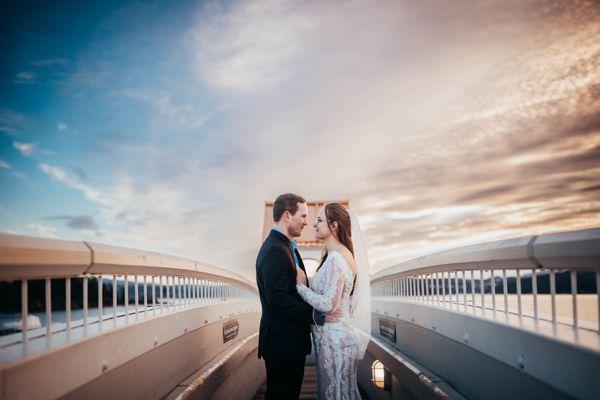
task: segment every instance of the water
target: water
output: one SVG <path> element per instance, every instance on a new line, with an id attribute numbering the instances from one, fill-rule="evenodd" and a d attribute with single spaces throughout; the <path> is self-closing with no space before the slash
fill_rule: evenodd
<path id="1" fill-rule="evenodd" d="M 598 298 L 596 294 L 577 294 L 577 316 L 579 325 L 585 328 L 594 329 L 598 329 Z M 570 294 L 556 294 L 556 309 L 557 321 L 565 323 L 572 324 L 573 320 L 573 296 Z M 537 297 L 539 318 L 550 320 L 552 319 L 552 312 L 551 295 L 547 294 L 538 294 Z M 532 294 L 521 294 L 521 301 L 522 312 L 524 316 L 534 317 L 534 303 Z M 518 314 L 518 296 L 515 294 L 507 294 L 508 312 Z M 495 295 L 496 301 L 496 311 L 505 311 L 504 302 L 504 295 L 501 293 Z M 492 294 L 484 294 L 484 301 L 486 309 L 492 309 L 493 299 Z M 446 302 L 451 301 L 455 310 L 456 308 L 456 295 L 449 296 L 445 295 Z M 475 307 L 481 307 L 482 303 L 480 293 L 475 293 Z M 459 304 L 459 310 L 463 310 L 463 294 L 459 293 L 458 298 Z M 467 305 L 471 306 L 471 294 L 467 292 Z M 441 303 L 443 296 L 439 296 Z"/>
<path id="2" fill-rule="evenodd" d="M 53 331 L 56 329 L 62 329 L 66 323 L 67 318 L 66 311 L 55 311 L 53 310 L 51 314 Z M 0 315 L 0 327 L 8 322 L 15 322 L 21 320 L 21 313 L 4 313 Z M 84 320 L 83 309 L 73 309 L 71 312 L 71 322 L 82 321 Z M 88 308 L 88 319 L 89 323 L 93 323 L 97 322 L 99 314 L 98 308 Z M 30 312 L 29 315 L 37 316 L 40 320 L 41 326 L 43 328 L 47 326 L 46 313 L 44 312 Z M 109 307 L 103 307 L 103 321 L 113 317 L 113 309 L 110 305 Z M 0 336 L 9 335 L 7 334 L 15 333 L 15 329 L 0 329 Z M 116 309 L 117 317 L 125 314 L 125 306 L 117 306 Z M 135 308 L 130 305 L 128 309 L 131 316 L 135 309 Z M 144 309 L 143 307 L 139 307 L 139 312 L 143 315 Z M 148 307 L 148 313 L 152 311 L 152 307 Z M 159 312 L 159 308 L 157 306 L 157 312 Z"/>

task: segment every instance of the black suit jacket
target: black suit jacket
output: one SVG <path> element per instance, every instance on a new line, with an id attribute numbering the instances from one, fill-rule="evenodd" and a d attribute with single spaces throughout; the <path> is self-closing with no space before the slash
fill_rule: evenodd
<path id="1" fill-rule="evenodd" d="M 268 359 L 301 359 L 311 352 L 310 325 L 312 321 L 312 307 L 304 302 L 296 290 L 296 273 L 292 247 L 288 238 L 280 232 L 272 230 L 264 242 L 258 254 L 256 262 L 256 277 L 262 308 L 262 314 L 260 324 L 258 356 Z M 301 258 L 298 253 L 299 267 L 304 271 L 304 266 Z"/>

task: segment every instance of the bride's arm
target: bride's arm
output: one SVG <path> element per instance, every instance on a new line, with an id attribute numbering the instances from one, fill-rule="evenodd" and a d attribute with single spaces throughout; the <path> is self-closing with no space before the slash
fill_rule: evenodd
<path id="1" fill-rule="evenodd" d="M 327 275 L 326 279 L 328 283 L 326 291 L 322 294 L 315 293 L 315 292 L 302 283 L 296 284 L 297 291 L 303 299 L 305 301 L 314 308 L 324 313 L 328 313 L 336 309 L 341 299 L 344 283 L 343 267 L 336 258 L 332 258 L 329 265 L 327 267 Z"/>

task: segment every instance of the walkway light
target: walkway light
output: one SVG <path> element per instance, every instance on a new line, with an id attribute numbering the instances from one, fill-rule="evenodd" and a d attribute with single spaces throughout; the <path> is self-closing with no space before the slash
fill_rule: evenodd
<path id="1" fill-rule="evenodd" d="M 384 389 L 385 387 L 385 369 L 383 364 L 378 360 L 377 360 L 375 361 L 374 361 L 371 368 L 372 370 L 372 382 L 379 388 Z"/>

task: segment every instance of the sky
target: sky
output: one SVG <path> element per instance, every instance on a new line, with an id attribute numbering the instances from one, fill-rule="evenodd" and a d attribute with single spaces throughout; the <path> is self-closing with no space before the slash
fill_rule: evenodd
<path id="1" fill-rule="evenodd" d="M 600 5 L 593 1 L 500 0 L 480 1 L 244 1 L 16 2 L 0 5 L 0 232 L 99 242 L 189 257 L 253 277 L 255 257 L 261 242 L 264 203 L 285 192 L 295 192 L 311 200 L 348 199 L 363 228 L 373 272 L 415 257 L 450 248 L 499 239 L 600 226 Z"/>

